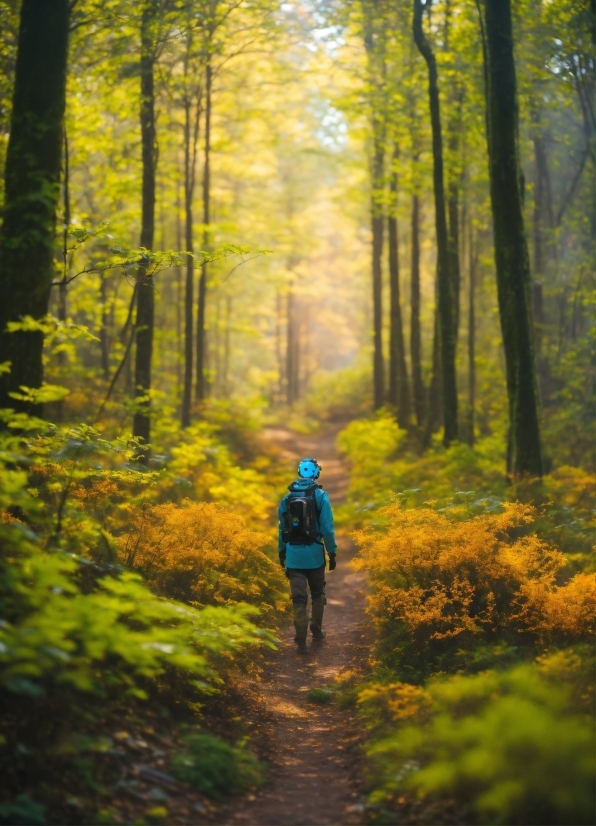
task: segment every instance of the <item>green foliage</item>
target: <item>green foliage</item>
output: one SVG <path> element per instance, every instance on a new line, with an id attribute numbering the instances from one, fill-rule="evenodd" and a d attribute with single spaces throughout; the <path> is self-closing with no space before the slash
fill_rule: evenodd
<path id="1" fill-rule="evenodd" d="M 329 704 L 334 698 L 334 691 L 329 688 L 315 688 L 308 691 L 306 695 L 307 701 L 313 703 L 321 705 Z"/>
<path id="2" fill-rule="evenodd" d="M 201 611 L 156 598 L 142 583 L 140 577 L 132 573 L 98 579 L 93 592 L 83 593 L 75 580 L 78 566 L 76 561 L 61 554 L 44 553 L 32 548 L 4 561 L 1 588 L 4 622 L 0 630 L 0 684 L 10 691 L 35 697 L 41 696 L 55 684 L 70 689 L 110 696 L 115 692 L 124 691 L 139 697 L 146 697 L 145 682 L 157 679 L 167 669 L 177 669 L 193 679 L 213 680 L 216 676 L 209 664 L 209 656 L 257 642 L 256 631 L 248 619 L 248 609 L 230 609 L 207 607 Z"/>
<path id="3" fill-rule="evenodd" d="M 190 784 L 199 791 L 216 799 L 221 799 L 223 795 L 236 794 L 263 782 L 265 767 L 248 751 L 246 741 L 240 741 L 235 747 L 210 734 L 199 732 L 188 734 L 184 739 L 184 749 L 173 758 L 173 769 L 176 776 L 181 780 Z"/>
<path id="4" fill-rule="evenodd" d="M 44 807 L 30 798 L 27 794 L 18 794 L 13 803 L 8 805 L 0 805 L 0 823 L 5 824 L 11 824 L 11 826 L 19 826 L 23 824 L 27 826 L 43 826 L 46 822 Z"/>
<path id="5" fill-rule="evenodd" d="M 594 736 L 589 714 L 578 714 L 572 703 L 569 687 L 545 678 L 538 666 L 525 665 L 501 672 L 488 671 L 474 676 L 437 680 L 427 685 L 426 704 L 420 699 L 410 715 L 402 715 L 401 723 L 395 732 L 372 745 L 369 751 L 377 778 L 373 800 L 380 802 L 402 792 L 414 792 L 421 796 L 455 801 L 463 811 L 469 810 L 479 822 L 493 824 L 590 824 L 594 811 Z"/>
<path id="6" fill-rule="evenodd" d="M 297 419 L 301 414 L 311 422 L 340 421 L 366 415 L 370 409 L 372 401 L 372 383 L 370 367 L 368 365 L 347 367 L 333 372 L 323 371 L 316 373 L 313 379 L 310 390 L 301 410 L 299 405 Z"/>
<path id="7" fill-rule="evenodd" d="M 60 784 L 62 774 L 87 789 L 96 783 L 97 762 L 110 740 L 98 735 L 108 718 L 150 700 L 157 709 L 168 702 L 195 715 L 206 698 L 222 689 L 249 651 L 273 643 L 273 637 L 254 624 L 259 609 L 230 599 L 225 606 L 204 604 L 199 608 L 156 595 L 137 574 L 120 566 L 116 553 L 118 537 L 134 509 L 150 505 L 160 474 L 134 466 L 135 442 L 107 439 L 89 425 L 62 428 L 5 410 L 5 419 L 11 426 L 0 437 L 0 697 L 7 714 L 0 729 L 0 767 L 15 794 L 44 784 Z M 7 821 L 18 822 L 23 808 L 22 822 L 42 822 L 23 797 L 5 805 Z M 268 540 L 254 533 L 261 545 Z M 262 553 L 264 565 L 274 566 Z"/>

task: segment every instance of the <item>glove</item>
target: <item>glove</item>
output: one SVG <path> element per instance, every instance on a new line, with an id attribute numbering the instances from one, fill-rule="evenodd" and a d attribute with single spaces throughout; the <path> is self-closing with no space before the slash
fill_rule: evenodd
<path id="1" fill-rule="evenodd" d="M 286 555 L 285 551 L 283 552 L 279 552 L 279 559 L 280 565 L 284 570 L 286 566 Z"/>
<path id="2" fill-rule="evenodd" d="M 329 556 L 329 571 L 331 571 L 335 570 L 336 566 L 336 554 L 334 553 L 330 553 Z"/>

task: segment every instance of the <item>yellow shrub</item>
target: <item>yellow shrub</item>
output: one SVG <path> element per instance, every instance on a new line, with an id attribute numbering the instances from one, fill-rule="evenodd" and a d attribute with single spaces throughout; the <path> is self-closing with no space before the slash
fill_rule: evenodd
<path id="1" fill-rule="evenodd" d="M 586 574 L 580 573 L 575 576 L 565 585 L 553 588 L 544 587 L 542 581 L 530 581 L 521 585 L 518 600 L 523 607 L 517 616 L 528 629 L 537 632 L 538 636 L 548 638 L 554 635 L 580 639 L 593 633 L 596 611 L 596 574 Z"/>
<path id="2" fill-rule="evenodd" d="M 131 508 L 129 529 L 120 539 L 120 555 L 125 564 L 138 568 L 153 587 L 161 593 L 196 605 L 246 602 L 260 607 L 266 615 L 282 609 L 287 600 L 285 594 L 285 580 L 277 562 L 272 561 L 264 551 L 269 541 L 266 535 L 248 529 L 241 517 L 211 503 L 194 503 L 186 499 L 181 505 L 163 504 L 145 508 Z"/>
<path id="3" fill-rule="evenodd" d="M 425 689 L 408 683 L 398 682 L 388 684 L 372 683 L 359 691 L 357 701 L 361 712 L 372 727 L 378 727 L 393 723 L 410 724 L 424 721 L 428 716 L 433 703 L 431 697 Z"/>
<path id="4" fill-rule="evenodd" d="M 513 633 L 512 642 L 520 639 L 518 632 L 526 633 L 526 639 L 542 638 L 580 640 L 589 632 L 593 600 L 593 577 L 578 575 L 565 585 L 557 586 L 555 577 L 566 565 L 565 556 L 526 530 L 535 517 L 535 510 L 530 506 L 517 503 L 504 505 L 501 513 L 485 514 L 462 520 L 459 512 L 443 513 L 428 507 L 405 511 L 398 503 L 388 506 L 378 512 L 387 522 L 386 527 L 369 528 L 356 534 L 361 552 L 353 564 L 368 571 L 372 587 L 370 606 L 384 632 L 395 637 L 394 645 L 399 648 L 408 647 L 414 656 L 429 657 L 432 651 L 437 657 L 449 649 L 450 642 L 464 648 L 474 640 L 492 642 Z"/>

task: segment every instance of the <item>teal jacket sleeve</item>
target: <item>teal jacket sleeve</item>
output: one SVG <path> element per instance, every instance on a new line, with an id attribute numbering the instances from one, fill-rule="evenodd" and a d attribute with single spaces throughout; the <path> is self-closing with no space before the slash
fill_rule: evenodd
<path id="1" fill-rule="evenodd" d="M 282 540 L 283 520 L 283 515 L 286 511 L 287 507 L 286 500 L 285 496 L 281 501 L 278 510 L 278 553 L 286 553 L 286 543 Z"/>
<path id="2" fill-rule="evenodd" d="M 319 489 L 316 493 L 317 502 L 319 509 L 319 526 L 324 542 L 326 550 L 328 554 L 335 554 L 337 551 L 337 543 L 335 538 L 334 529 L 333 515 L 327 492 Z"/>

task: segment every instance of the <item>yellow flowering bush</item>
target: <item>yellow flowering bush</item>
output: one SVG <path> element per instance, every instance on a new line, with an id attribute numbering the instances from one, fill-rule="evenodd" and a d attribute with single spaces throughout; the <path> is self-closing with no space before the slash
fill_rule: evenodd
<path id="1" fill-rule="evenodd" d="M 258 605 L 266 618 L 281 611 L 287 603 L 286 584 L 276 556 L 269 548 L 269 539 L 265 534 L 249 529 L 241 517 L 212 503 L 198 503 L 186 500 L 179 506 L 171 503 L 130 508 L 128 514 L 126 531 L 119 537 L 119 552 L 122 562 L 141 571 L 145 579 L 158 592 L 195 605 L 224 605 L 242 602 Z"/>
<path id="2" fill-rule="evenodd" d="M 385 523 L 360 531 L 356 536 L 361 551 L 354 563 L 356 569 L 367 569 L 371 586 L 370 606 L 384 638 L 405 667 L 428 673 L 439 666 L 448 668 L 446 660 L 459 649 L 480 644 L 496 643 L 504 639 L 515 645 L 531 643 L 537 640 L 574 642 L 583 639 L 593 631 L 595 574 L 578 574 L 565 583 L 566 557 L 528 530 L 537 513 L 532 506 L 515 503 L 505 503 L 500 512 L 462 518 L 461 510 L 438 512 L 430 507 L 406 510 L 397 502 L 378 511 Z"/>

